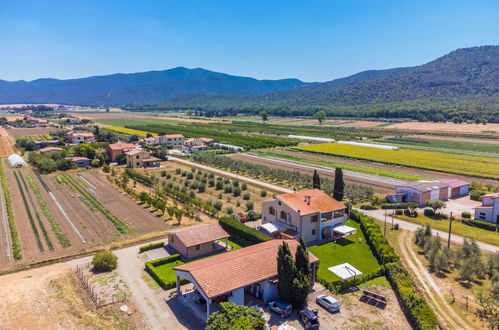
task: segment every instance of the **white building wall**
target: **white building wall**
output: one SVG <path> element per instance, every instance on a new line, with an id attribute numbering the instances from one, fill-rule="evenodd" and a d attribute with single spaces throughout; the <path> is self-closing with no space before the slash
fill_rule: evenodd
<path id="1" fill-rule="evenodd" d="M 266 280 L 261 283 L 263 290 L 263 295 L 262 299 L 265 303 L 278 297 L 278 290 L 277 285 L 272 284 L 270 280 Z"/>
<path id="2" fill-rule="evenodd" d="M 234 303 L 238 305 L 244 305 L 244 287 L 232 291 L 232 295 L 229 299 L 229 301 Z"/>

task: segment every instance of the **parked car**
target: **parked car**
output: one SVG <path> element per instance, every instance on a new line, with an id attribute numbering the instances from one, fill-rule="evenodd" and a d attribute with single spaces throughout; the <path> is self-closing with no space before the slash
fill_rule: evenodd
<path id="1" fill-rule="evenodd" d="M 305 328 L 306 329 L 310 329 L 319 328 L 320 322 L 319 323 L 318 311 L 316 310 L 311 310 L 307 308 L 304 309 L 300 311 L 299 311 L 298 315 L 300 320 L 303 324 Z"/>
<path id="2" fill-rule="evenodd" d="M 270 301 L 267 305 L 268 308 L 272 311 L 278 314 L 282 317 L 287 317 L 292 313 L 293 309 L 291 304 L 287 302 L 283 301 Z"/>
<path id="3" fill-rule="evenodd" d="M 340 310 L 341 305 L 338 300 L 329 295 L 327 295 L 321 294 L 316 297 L 316 303 L 321 306 L 325 308 L 327 310 L 332 313 L 341 311 Z"/>

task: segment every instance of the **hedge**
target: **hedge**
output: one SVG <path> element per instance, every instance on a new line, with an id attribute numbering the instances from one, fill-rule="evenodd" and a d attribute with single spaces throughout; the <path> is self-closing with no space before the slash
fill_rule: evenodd
<path id="1" fill-rule="evenodd" d="M 363 204 L 365 205 L 360 205 L 360 207 L 359 208 L 363 210 L 374 210 L 378 209 L 374 206 L 367 204 Z"/>
<path id="2" fill-rule="evenodd" d="M 320 283 L 325 286 L 328 290 L 333 291 L 337 293 L 342 292 L 352 287 L 354 287 L 360 284 L 381 276 L 385 275 L 385 270 L 383 266 L 381 266 L 374 271 L 363 274 L 363 275 L 359 276 L 352 280 L 348 281 L 341 281 L 331 282 L 321 278 L 319 275 L 316 275 L 316 281 Z"/>
<path id="3" fill-rule="evenodd" d="M 232 218 L 228 217 L 222 217 L 218 219 L 219 223 L 226 232 L 232 237 L 237 237 L 252 244 L 260 243 L 271 240 L 271 238 L 260 232 L 247 226 L 236 220 Z"/>
<path id="4" fill-rule="evenodd" d="M 176 286 L 176 281 L 169 281 L 163 277 L 163 275 L 161 272 L 157 271 L 156 267 L 165 264 L 174 262 L 181 259 L 180 253 L 167 257 L 155 260 L 145 263 L 145 268 L 147 272 L 151 275 L 163 289 L 170 289 Z M 180 285 L 186 284 L 190 283 L 186 280 L 181 278 Z"/>
<path id="5" fill-rule="evenodd" d="M 497 227 L 496 226 L 495 224 L 483 221 L 470 219 L 465 219 L 463 216 L 462 222 L 468 225 L 470 225 L 482 229 L 495 232 Z"/>
<path id="6" fill-rule="evenodd" d="M 381 208 L 384 209 L 408 209 L 408 204 L 410 203 L 383 203 L 382 205 L 381 203 Z"/>
<path id="7" fill-rule="evenodd" d="M 153 243 L 146 245 L 140 247 L 139 249 L 139 253 L 141 253 L 150 250 L 160 248 L 164 246 L 164 242 L 156 242 L 158 243 Z"/>
<path id="8" fill-rule="evenodd" d="M 423 297 L 416 292 L 414 283 L 409 274 L 400 261 L 393 248 L 383 235 L 379 225 L 375 223 L 374 219 L 352 209 L 350 218 L 359 223 L 368 243 L 381 264 L 384 265 L 386 277 L 390 282 L 394 290 L 401 300 L 408 318 L 416 329 L 434 329 L 438 326 L 436 317 Z"/>

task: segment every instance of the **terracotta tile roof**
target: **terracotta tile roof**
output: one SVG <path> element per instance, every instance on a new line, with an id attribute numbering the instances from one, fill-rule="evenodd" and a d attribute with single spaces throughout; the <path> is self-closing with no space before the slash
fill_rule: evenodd
<path id="1" fill-rule="evenodd" d="M 163 136 L 166 138 L 183 138 L 185 137 L 181 134 L 168 134 Z"/>
<path id="2" fill-rule="evenodd" d="M 154 136 L 152 137 L 146 137 L 141 140 L 145 141 L 156 141 L 160 138 L 158 136 Z"/>
<path id="3" fill-rule="evenodd" d="M 127 155 L 133 155 L 138 154 L 142 152 L 143 152 L 143 150 L 138 148 L 135 148 L 133 149 L 124 153 Z"/>
<path id="4" fill-rule="evenodd" d="M 143 159 L 143 162 L 150 162 L 157 161 L 161 161 L 161 159 L 155 157 L 151 157 L 149 158 Z"/>
<path id="5" fill-rule="evenodd" d="M 305 215 L 319 212 L 322 213 L 330 212 L 338 210 L 345 209 L 345 205 L 337 201 L 327 194 L 318 189 L 312 189 L 308 190 L 304 190 L 299 192 L 284 194 L 276 196 L 276 199 L 281 201 L 296 211 L 299 210 L 301 215 Z M 308 197 L 310 197 L 310 203 L 308 203 Z"/>
<path id="6" fill-rule="evenodd" d="M 482 198 L 484 197 L 491 198 L 499 198 L 499 192 L 495 193 L 492 193 L 483 195 Z"/>
<path id="7" fill-rule="evenodd" d="M 128 149 L 130 150 L 135 148 L 137 147 L 133 144 L 125 143 L 116 143 L 112 144 L 109 144 L 108 147 L 109 148 L 112 150 L 123 150 Z"/>
<path id="8" fill-rule="evenodd" d="M 69 132 L 68 135 L 73 136 L 92 137 L 94 137 L 94 134 L 90 132 Z"/>
<path id="9" fill-rule="evenodd" d="M 46 148 L 42 148 L 39 150 L 41 153 L 53 151 L 61 151 L 64 149 L 57 147 L 44 147 Z"/>
<path id="10" fill-rule="evenodd" d="M 175 267 L 174 270 L 189 272 L 192 277 L 208 297 L 211 298 L 242 287 L 270 278 L 277 276 L 277 258 L 279 245 L 284 241 L 288 243 L 292 254 L 294 255 L 299 244 L 296 240 L 271 240 L 234 251 L 224 253 Z M 311 263 L 318 261 L 316 257 L 309 252 L 309 258 Z"/>
<path id="11" fill-rule="evenodd" d="M 196 146 L 192 146 L 192 149 L 206 148 L 209 146 L 207 146 L 203 144 L 203 145 Z"/>
<path id="12" fill-rule="evenodd" d="M 430 181 L 426 182 L 418 182 L 410 183 L 402 185 L 397 185 L 397 187 L 408 187 L 417 190 L 421 192 L 432 191 L 430 190 L 445 188 L 445 187 L 449 187 L 449 184 L 435 181 Z"/>
<path id="13" fill-rule="evenodd" d="M 465 186 L 470 184 L 471 183 L 462 180 L 456 179 L 441 179 L 437 181 L 448 185 L 452 188 L 455 188 Z"/>
<path id="14" fill-rule="evenodd" d="M 215 141 L 214 139 L 202 137 L 201 136 L 200 140 L 206 143 L 210 143 Z"/>
<path id="15" fill-rule="evenodd" d="M 226 238 L 230 236 L 227 232 L 224 231 L 220 225 L 216 224 L 202 224 L 198 225 L 191 226 L 168 232 L 169 234 L 173 234 L 187 247 L 189 247 L 208 242 L 214 241 L 220 239 Z"/>
<path id="16" fill-rule="evenodd" d="M 194 142 L 197 140 L 194 138 L 190 138 L 186 140 L 185 139 L 185 143 L 189 143 Z"/>

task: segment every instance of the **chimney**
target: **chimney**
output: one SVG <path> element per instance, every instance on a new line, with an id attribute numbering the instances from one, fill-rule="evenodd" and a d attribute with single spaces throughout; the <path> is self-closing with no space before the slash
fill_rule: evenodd
<path id="1" fill-rule="evenodd" d="M 310 205 L 311 203 L 311 196 L 306 196 L 307 200 L 307 205 Z"/>

